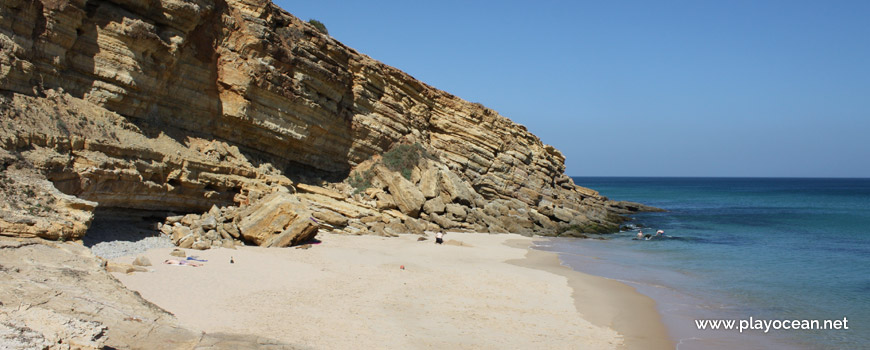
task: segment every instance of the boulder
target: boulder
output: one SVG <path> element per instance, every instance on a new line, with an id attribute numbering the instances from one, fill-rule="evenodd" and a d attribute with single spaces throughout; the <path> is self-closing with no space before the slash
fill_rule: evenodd
<path id="1" fill-rule="evenodd" d="M 442 190 L 447 193 L 451 202 L 462 204 L 467 206 L 471 206 L 475 203 L 476 193 L 466 182 L 459 178 L 459 176 L 450 171 L 440 172 Z"/>
<path id="2" fill-rule="evenodd" d="M 210 215 L 207 215 L 201 220 L 200 225 L 204 230 L 212 230 L 216 228 L 217 226 L 217 221 L 214 215 L 208 214 Z"/>
<path id="3" fill-rule="evenodd" d="M 440 196 L 431 199 L 426 202 L 423 207 L 423 211 L 428 214 L 440 214 L 445 212 L 446 206 L 441 197 Z"/>
<path id="4" fill-rule="evenodd" d="M 238 228 L 236 224 L 231 222 L 227 223 L 226 222 L 223 226 L 224 230 L 232 237 L 237 240 L 240 236 L 240 233 Z"/>
<path id="5" fill-rule="evenodd" d="M 447 213 L 451 214 L 455 219 L 459 220 L 463 220 L 465 219 L 467 214 L 464 206 L 457 204 L 450 203 L 452 204 L 446 204 L 446 209 Z"/>
<path id="6" fill-rule="evenodd" d="M 174 226 L 173 226 L 169 224 L 162 224 L 162 222 L 158 230 L 164 235 L 171 235 L 173 230 Z"/>
<path id="7" fill-rule="evenodd" d="M 209 240 L 218 240 L 221 238 L 217 231 L 213 229 L 212 229 L 205 232 L 204 237 Z"/>
<path id="8" fill-rule="evenodd" d="M 376 212 L 369 207 L 362 206 L 351 201 L 345 200 L 340 201 L 329 197 L 315 194 L 305 193 L 296 196 L 299 198 L 307 201 L 312 205 L 322 208 L 327 208 L 349 218 L 358 218 L 369 215 L 374 215 Z M 241 216 L 241 212 L 237 215 Z"/>
<path id="9" fill-rule="evenodd" d="M 149 271 L 145 268 L 140 266 L 136 266 L 129 264 L 113 262 L 109 261 L 106 265 L 106 271 L 110 272 L 123 273 L 129 274 L 135 272 L 146 272 Z"/>
<path id="10" fill-rule="evenodd" d="M 372 222 L 368 227 L 369 231 L 374 234 L 384 236 L 388 235 L 386 231 L 385 232 L 386 226 L 387 225 L 382 222 Z"/>
<path id="11" fill-rule="evenodd" d="M 386 225 L 385 230 L 388 233 L 396 235 L 404 233 L 408 233 L 408 228 L 399 221 L 395 221 Z"/>
<path id="12" fill-rule="evenodd" d="M 217 226 L 217 231 L 219 234 L 222 240 L 231 240 L 234 238 L 226 231 L 227 230 L 223 227 L 228 224 L 222 223 Z"/>
<path id="13" fill-rule="evenodd" d="M 222 212 L 220 208 L 216 205 L 212 205 L 208 212 L 213 218 L 217 218 L 222 216 Z"/>
<path id="14" fill-rule="evenodd" d="M 179 239 L 180 240 L 175 244 L 180 248 L 188 249 L 192 247 L 195 241 L 195 238 L 193 234 L 189 234 Z"/>
<path id="15" fill-rule="evenodd" d="M 182 225 L 187 226 L 189 227 L 194 225 L 200 218 L 200 216 L 196 214 L 188 214 L 184 216 L 183 216 L 181 220 L 179 221 Z"/>
<path id="16" fill-rule="evenodd" d="M 179 225 L 177 226 L 173 226 L 171 239 L 174 244 L 178 245 L 182 238 L 187 236 L 191 234 L 191 230 L 187 226 L 183 226 Z"/>
<path id="17" fill-rule="evenodd" d="M 315 211 L 313 215 L 316 219 L 335 227 L 345 227 L 348 223 L 348 218 L 342 215 L 329 210 Z"/>
<path id="18" fill-rule="evenodd" d="M 377 215 L 373 215 L 371 216 L 367 216 L 360 219 L 360 223 L 361 222 L 365 224 L 368 224 L 376 222 L 382 222 L 382 216 Z"/>
<path id="19" fill-rule="evenodd" d="M 238 225 L 242 237 L 246 240 L 260 246 L 269 247 L 283 247 L 295 245 L 314 238 L 318 230 L 317 224 L 310 219 L 313 215 L 307 205 L 303 203 L 294 195 L 284 192 L 276 192 L 267 196 L 257 203 L 246 208 L 238 215 L 243 218 Z"/>
<path id="20" fill-rule="evenodd" d="M 426 224 L 418 219 L 410 218 L 406 218 L 403 222 L 408 229 L 409 233 L 418 234 L 422 234 L 426 228 Z"/>
<path id="21" fill-rule="evenodd" d="M 347 196 L 341 194 L 335 191 L 318 186 L 299 183 L 294 186 L 299 192 L 316 194 L 326 196 L 338 200 L 345 200 Z"/>
<path id="22" fill-rule="evenodd" d="M 440 175 L 440 171 L 437 167 L 432 166 L 428 167 L 421 173 L 420 186 L 421 192 L 427 200 L 435 197 L 439 194 L 440 190 L 439 185 Z"/>
<path id="23" fill-rule="evenodd" d="M 139 266 L 152 266 L 150 259 L 144 256 L 139 256 L 132 261 L 132 265 Z"/>
<path id="24" fill-rule="evenodd" d="M 386 210 L 398 208 L 398 207 L 391 195 L 384 192 L 379 192 L 375 194 L 376 203 L 376 207 L 380 210 Z"/>
<path id="25" fill-rule="evenodd" d="M 449 229 L 461 226 L 459 223 L 449 219 L 445 216 L 435 214 L 431 214 L 431 221 L 435 223 L 439 226 L 444 229 Z"/>
<path id="26" fill-rule="evenodd" d="M 387 187 L 391 195 L 399 210 L 404 214 L 415 218 L 419 216 L 420 210 L 424 203 L 425 199 L 422 193 L 415 185 L 398 173 L 391 171 L 383 166 L 377 166 L 375 169 L 377 176 L 383 180 Z"/>
<path id="27" fill-rule="evenodd" d="M 165 224 L 169 225 L 173 225 L 176 223 L 180 223 L 184 216 L 180 215 L 176 215 L 174 216 L 170 216 L 166 217 L 165 222 Z"/>

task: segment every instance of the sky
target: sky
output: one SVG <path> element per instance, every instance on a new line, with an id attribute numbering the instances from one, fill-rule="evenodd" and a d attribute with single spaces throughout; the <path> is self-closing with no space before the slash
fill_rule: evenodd
<path id="1" fill-rule="evenodd" d="M 777 1 L 773 0 L 685 1 L 336 1 L 328 0 L 299 2 L 275 0 L 278 5 L 303 20 L 316 19 L 325 24 L 331 36 L 362 53 L 397 68 L 437 88 L 473 102 L 479 102 L 518 123 L 566 154 L 566 175 L 577 176 L 870 177 L 870 1 Z"/>

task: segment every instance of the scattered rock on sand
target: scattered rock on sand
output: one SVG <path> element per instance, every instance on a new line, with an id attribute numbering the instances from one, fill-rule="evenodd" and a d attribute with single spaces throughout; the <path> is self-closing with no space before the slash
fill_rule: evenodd
<path id="1" fill-rule="evenodd" d="M 186 253 L 183 250 L 179 249 L 173 249 L 173 251 L 169 254 L 172 256 L 178 257 L 182 257 L 182 258 L 186 257 Z"/>
<path id="2" fill-rule="evenodd" d="M 135 266 L 131 264 L 127 264 L 114 262 L 109 261 L 106 266 L 106 271 L 110 272 L 123 273 L 129 274 L 135 272 L 145 272 L 149 271 L 145 268 L 140 266 Z"/>
<path id="3" fill-rule="evenodd" d="M 132 265 L 139 266 L 152 266 L 152 264 L 148 258 L 144 256 L 138 256 L 132 263 Z"/>
<path id="4" fill-rule="evenodd" d="M 448 240 L 444 242 L 445 245 L 458 246 L 468 247 L 472 247 L 472 246 L 468 244 L 461 241 L 455 240 Z"/>

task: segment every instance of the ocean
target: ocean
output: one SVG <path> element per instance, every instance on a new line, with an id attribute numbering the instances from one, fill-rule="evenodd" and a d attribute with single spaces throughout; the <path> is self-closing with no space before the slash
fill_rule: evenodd
<path id="1" fill-rule="evenodd" d="M 576 270 L 623 281 L 655 299 L 678 349 L 854 349 L 870 347 L 870 179 L 738 178 L 653 178 L 575 177 L 576 184 L 594 189 L 611 199 L 635 201 L 662 208 L 668 212 L 637 214 L 629 224 L 638 225 L 646 233 L 665 230 L 663 239 L 635 240 L 637 229 L 606 236 L 606 240 L 556 238 L 539 248 L 558 252 L 564 264 Z M 699 330 L 695 319 L 720 319 L 757 325 L 757 320 L 839 321 L 849 329 L 831 330 L 785 329 Z"/>

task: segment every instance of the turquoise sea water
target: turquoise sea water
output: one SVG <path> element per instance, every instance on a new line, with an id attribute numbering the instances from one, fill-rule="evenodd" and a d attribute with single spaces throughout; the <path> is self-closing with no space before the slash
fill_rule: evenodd
<path id="1" fill-rule="evenodd" d="M 646 234 L 665 229 L 665 239 L 645 241 L 632 240 L 637 230 L 612 235 L 606 240 L 555 239 L 542 249 L 558 251 L 564 263 L 578 270 L 624 281 L 654 298 L 679 349 L 749 349 L 760 348 L 849 349 L 870 348 L 870 179 L 679 178 L 573 178 L 577 184 L 595 189 L 611 199 L 636 201 L 669 210 L 663 213 L 638 214 L 631 223 L 643 225 Z M 751 318 L 773 320 L 837 320 L 848 319 L 849 330 L 748 330 L 744 332 L 697 330 L 694 319 L 724 319 L 747 320 Z"/>

